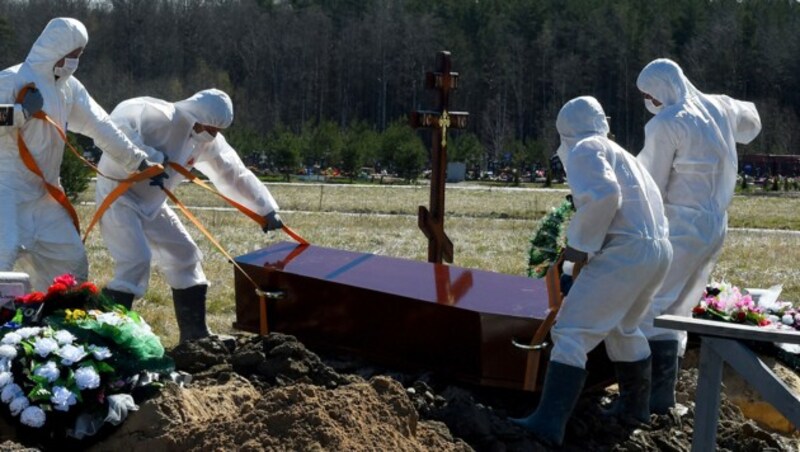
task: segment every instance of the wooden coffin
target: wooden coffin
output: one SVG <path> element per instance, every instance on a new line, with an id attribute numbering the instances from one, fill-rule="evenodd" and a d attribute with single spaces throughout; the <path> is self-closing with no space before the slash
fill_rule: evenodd
<path id="1" fill-rule="evenodd" d="M 334 347 L 359 353 L 384 364 L 437 370 L 477 384 L 523 389 L 528 352 L 512 345 L 512 340 L 527 344 L 546 315 L 548 306 L 547 288 L 542 280 L 464 268 L 314 246 L 282 242 L 236 258 L 238 265 L 269 295 L 266 299 L 266 324 L 261 325 L 261 302 L 251 282 L 237 271 L 235 276 L 236 306 L 235 328 L 256 333 L 267 331 L 294 335 L 309 346 Z M 610 368 L 604 351 L 595 350 L 590 359 L 589 369 L 594 380 L 609 378 Z M 538 365 L 535 389 L 539 389 L 546 365 Z M 545 351 L 538 362 L 546 362 L 549 357 Z"/>

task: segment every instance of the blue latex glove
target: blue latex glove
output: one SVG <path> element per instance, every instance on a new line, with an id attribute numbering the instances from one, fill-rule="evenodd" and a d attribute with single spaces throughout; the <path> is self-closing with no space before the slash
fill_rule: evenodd
<path id="1" fill-rule="evenodd" d="M 282 220 L 277 212 L 273 211 L 268 214 L 264 217 L 266 221 L 266 224 L 263 229 L 264 233 L 271 231 L 281 229 L 283 226 Z"/>
<path id="2" fill-rule="evenodd" d="M 43 106 L 43 98 L 41 92 L 37 88 L 32 87 L 27 90 L 21 104 L 25 118 L 27 119 L 31 117 L 35 114 L 42 110 Z"/>
<path id="3" fill-rule="evenodd" d="M 156 186 L 164 190 L 164 180 L 169 178 L 169 176 L 165 171 L 152 177 L 151 177 L 149 185 L 152 186 Z M 139 167 L 139 171 L 143 171 L 156 164 L 149 161 L 145 159 L 141 163 Z M 166 164 L 166 155 L 163 163 Z"/>

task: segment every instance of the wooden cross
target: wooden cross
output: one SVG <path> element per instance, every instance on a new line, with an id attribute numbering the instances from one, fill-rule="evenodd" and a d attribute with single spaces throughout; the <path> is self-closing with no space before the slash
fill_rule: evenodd
<path id="1" fill-rule="evenodd" d="M 453 244 L 444 232 L 445 188 L 447 157 L 447 129 L 466 129 L 468 112 L 449 112 L 449 92 L 457 88 L 459 74 L 451 71 L 450 52 L 442 51 L 437 54 L 437 62 L 438 72 L 426 72 L 426 88 L 438 90 L 438 109 L 434 111 L 416 111 L 411 113 L 410 124 L 412 128 L 428 128 L 433 130 L 431 157 L 432 165 L 431 179 L 430 210 L 423 206 L 419 206 L 418 225 L 428 239 L 428 261 L 434 263 L 453 262 Z"/>

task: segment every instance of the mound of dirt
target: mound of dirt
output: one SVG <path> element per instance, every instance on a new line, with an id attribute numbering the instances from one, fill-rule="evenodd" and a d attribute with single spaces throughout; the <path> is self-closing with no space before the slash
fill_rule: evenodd
<path id="1" fill-rule="evenodd" d="M 548 450 L 527 433 L 509 422 L 507 417 L 524 416 L 536 405 L 534 395 L 461 385 L 428 373 L 402 372 L 381 367 L 353 357 L 325 353 L 316 355 L 291 336 L 272 334 L 263 338 L 252 335 L 240 335 L 228 342 L 212 339 L 181 345 L 170 352 L 181 370 L 191 373 L 192 380 L 185 388 L 171 382 L 149 399 L 119 427 L 93 439 L 93 444 L 83 443 L 81 448 L 99 451 L 124 450 L 326 450 L 459 451 L 476 450 L 531 451 Z M 600 407 L 617 397 L 614 387 L 589 392 L 582 397 L 569 424 L 564 451 L 689 451 L 693 429 L 693 404 L 697 373 L 695 368 L 682 369 L 678 389 L 679 406 L 667 416 L 652 416 L 649 424 L 632 429 L 603 416 Z M 723 395 L 718 436 L 718 450 L 742 451 L 763 450 L 797 450 L 798 440 L 767 432 L 742 416 L 740 410 Z M 0 444 L 1 450 L 25 450 L 20 441 Z M 35 446 L 28 437 L 23 443 Z M 1 428 L 6 438 L 10 429 Z"/>

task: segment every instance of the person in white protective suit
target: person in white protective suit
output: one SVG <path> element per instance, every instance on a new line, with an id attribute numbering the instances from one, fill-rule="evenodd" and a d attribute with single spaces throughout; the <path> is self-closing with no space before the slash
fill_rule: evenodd
<path id="1" fill-rule="evenodd" d="M 647 340 L 639 328 L 639 324 L 668 269 L 672 254 L 668 238 L 668 226 L 658 188 L 646 170 L 633 156 L 607 137 L 609 127 L 602 107 L 594 97 L 583 96 L 567 102 L 559 112 L 556 125 L 561 141 L 558 154 L 565 167 L 576 210 L 568 226 L 566 260 L 579 263 L 591 255 L 564 300 L 551 333 L 553 344 L 540 401 L 536 411 L 526 418 L 511 420 L 535 434 L 540 441 L 553 445 L 562 445 L 567 422 L 585 383 L 587 354 L 603 340 L 617 374 L 620 394 L 615 412 L 623 422 L 645 422 L 649 421 L 650 353 Z"/>
<path id="2" fill-rule="evenodd" d="M 208 282 L 201 266 L 201 252 L 173 211 L 166 203 L 166 194 L 157 185 L 139 182 L 113 203 L 100 222 L 101 233 L 115 264 L 115 275 L 103 291 L 118 302 L 130 308 L 134 299 L 143 296 L 148 286 L 151 258 L 160 268 L 172 290 L 175 311 L 182 342 L 209 336 L 206 324 L 205 305 Z M 190 170 L 194 168 L 205 174 L 221 193 L 266 218 L 265 233 L 283 227 L 276 202 L 268 190 L 244 164 L 219 131 L 230 126 L 233 120 L 233 105 L 227 94 L 217 89 L 207 89 L 176 103 L 148 97 L 133 98 L 122 102 L 111 113 L 112 121 L 136 143 L 152 147 L 164 153 L 168 161 L 177 163 Z M 99 164 L 100 170 L 112 178 L 125 172 L 123 166 L 111 156 L 103 155 Z M 99 176 L 96 194 L 98 204 L 117 186 L 116 182 Z M 168 178 L 162 181 L 167 189 L 174 187 L 184 178 L 168 166 Z"/>
<path id="3" fill-rule="evenodd" d="M 654 327 L 654 318 L 662 314 L 690 315 L 693 307 L 698 303 L 722 248 L 727 229 L 727 210 L 734 193 L 738 165 L 736 143 L 750 143 L 761 130 L 760 118 L 754 104 L 736 100 L 724 95 L 707 95 L 699 92 L 685 76 L 681 68 L 670 59 L 656 59 L 647 65 L 638 76 L 637 87 L 644 93 L 646 109 L 655 115 L 645 126 L 645 145 L 637 158 L 649 171 L 658 186 L 664 200 L 674 254 L 673 263 L 641 327 L 648 339 L 653 353 L 653 381 L 651 397 L 651 411 L 663 415 L 676 403 L 674 390 L 678 369 L 678 360 L 685 350 L 686 333 Z"/>
<path id="4" fill-rule="evenodd" d="M 33 45 L 25 61 L 0 72 L 0 104 L 13 104 L 13 117 L 10 125 L 0 126 L 0 235 L 0 271 L 11 271 L 15 265 L 30 275 L 33 290 L 44 290 L 58 274 L 71 273 L 81 281 L 88 277 L 88 261 L 79 234 L 66 210 L 46 190 L 43 180 L 24 165 L 17 142 L 19 132 L 48 183 L 59 188 L 59 175 L 65 144 L 53 124 L 32 116 L 42 111 L 64 130 L 69 130 L 91 137 L 109 154 L 120 162 L 123 176 L 150 165 L 146 158 L 160 163 L 161 158 L 155 151 L 138 148 L 112 124 L 103 108 L 97 104 L 78 79 L 73 76 L 80 56 L 88 41 L 87 29 L 77 19 L 57 18 L 50 21 Z M 16 99 L 22 88 L 31 83 L 35 84 L 17 104 Z"/>

